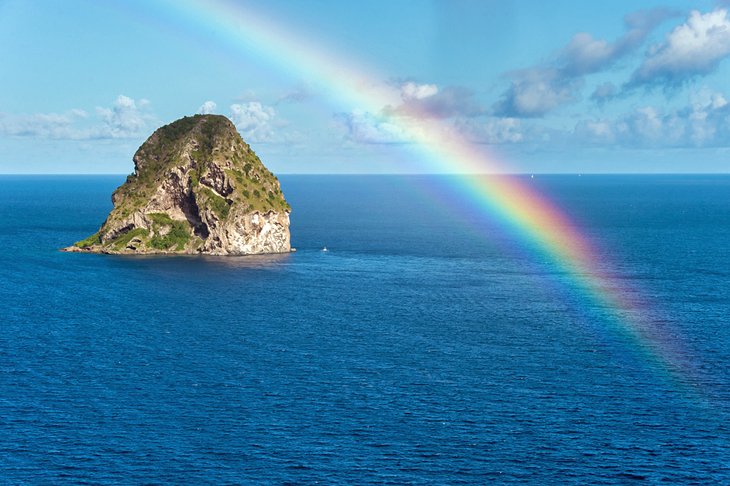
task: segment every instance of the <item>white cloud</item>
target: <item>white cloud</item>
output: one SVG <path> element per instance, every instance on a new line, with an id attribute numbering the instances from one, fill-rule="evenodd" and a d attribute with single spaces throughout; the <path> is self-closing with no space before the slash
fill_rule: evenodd
<path id="1" fill-rule="evenodd" d="M 607 62 L 612 60 L 616 53 L 616 44 L 610 44 L 607 40 L 595 39 L 590 33 L 579 33 L 575 35 L 564 49 L 563 56 L 567 65 L 567 69 L 574 73 L 584 74 L 600 70 Z"/>
<path id="2" fill-rule="evenodd" d="M 463 118 L 457 119 L 452 122 L 443 120 L 425 119 L 397 116 L 379 115 L 364 111 L 356 111 L 339 115 L 338 120 L 346 133 L 346 138 L 354 142 L 366 144 L 401 144 L 412 143 L 417 140 L 422 140 L 423 135 L 427 133 L 432 135 L 438 133 L 445 136 L 455 133 L 473 143 L 500 144 L 518 143 L 526 141 L 528 130 L 520 119 L 512 118 L 489 117 L 485 119 L 481 118 Z"/>
<path id="3" fill-rule="evenodd" d="M 402 84 L 400 88 L 401 98 L 405 101 L 414 99 L 419 100 L 430 97 L 437 94 L 439 91 L 438 87 L 434 84 L 417 84 L 413 82 L 409 82 Z"/>
<path id="4" fill-rule="evenodd" d="M 581 78 L 564 77 L 559 70 L 550 68 L 537 68 L 520 72 L 511 83 L 510 88 L 502 94 L 502 99 L 494 105 L 495 114 L 499 116 L 512 117 L 539 117 L 560 106 L 578 99 L 578 91 L 583 83 Z"/>
<path id="5" fill-rule="evenodd" d="M 510 85 L 503 93 L 500 100 L 493 105 L 494 115 L 506 117 L 540 117 L 564 105 L 577 101 L 580 97 L 586 76 L 613 68 L 617 61 L 634 51 L 644 42 L 648 34 L 660 23 L 674 14 L 665 9 L 652 9 L 629 14 L 624 19 L 626 30 L 623 35 L 612 42 L 594 38 L 591 34 L 583 32 L 575 35 L 559 52 L 553 59 L 529 68 L 509 73 Z M 609 99 L 605 95 L 602 100 Z"/>
<path id="6" fill-rule="evenodd" d="M 273 141 L 275 133 L 273 123 L 277 112 L 272 107 L 264 105 L 257 101 L 251 101 L 249 102 L 233 104 L 229 107 L 232 115 L 231 118 L 236 127 L 240 130 L 247 141 L 258 142 Z"/>
<path id="7" fill-rule="evenodd" d="M 123 95 L 119 95 L 111 108 L 96 107 L 97 114 L 103 122 L 103 125 L 91 131 L 91 138 L 133 138 L 144 134 L 150 116 L 143 111 L 149 104 L 149 100 L 141 99 L 138 101 Z"/>
<path id="8" fill-rule="evenodd" d="M 663 116 L 660 116 L 658 109 L 650 106 L 644 106 L 636 109 L 632 115 L 619 124 L 622 132 L 646 141 L 651 142 L 657 141 L 661 137 L 663 127 L 665 120 Z"/>
<path id="9" fill-rule="evenodd" d="M 664 110 L 651 106 L 640 107 L 615 119 L 585 120 L 579 122 L 574 129 L 574 135 L 578 141 L 591 144 L 614 144 L 631 147 L 730 147 L 730 105 L 723 94 L 703 91 L 694 95 L 688 105 L 675 110 Z"/>
<path id="10" fill-rule="evenodd" d="M 659 112 L 656 108 L 649 106 L 637 108 L 637 109 L 614 120 L 605 119 L 595 120 L 583 120 L 577 123 L 575 128 L 574 133 L 582 142 L 601 145 L 610 144 L 616 144 L 635 147 L 640 146 L 675 145 L 682 134 L 674 133 L 671 140 L 666 137 L 668 128 L 672 120 Z"/>
<path id="11" fill-rule="evenodd" d="M 44 139 L 68 139 L 72 140 L 115 139 L 133 138 L 145 135 L 148 128 L 148 124 L 153 118 L 148 111 L 149 101 L 143 99 L 136 100 L 120 94 L 111 107 L 96 107 L 96 119 L 91 118 L 86 110 L 75 108 L 63 113 L 16 114 L 0 113 L 0 133 L 5 135 Z"/>
<path id="12" fill-rule="evenodd" d="M 214 113 L 217 107 L 217 104 L 213 101 L 210 100 L 206 101 L 199 107 L 197 113 L 205 115 Z"/>
<path id="13" fill-rule="evenodd" d="M 411 138 L 403 127 L 386 117 L 378 117 L 369 112 L 355 111 L 355 112 L 344 114 L 340 114 L 338 118 L 345 130 L 347 138 L 352 141 L 360 143 L 373 144 L 398 143 L 406 143 L 411 141 Z"/>
<path id="14" fill-rule="evenodd" d="M 675 14 L 666 9 L 658 8 L 634 12 L 624 17 L 625 32 L 612 42 L 594 37 L 590 33 L 582 32 L 575 34 L 571 39 L 552 59 L 529 68 L 509 73 L 510 85 L 503 93 L 499 101 L 493 105 L 494 115 L 506 117 L 540 117 L 562 106 L 579 100 L 586 76 L 611 69 L 620 60 L 640 47 L 654 28 L 662 22 Z M 615 87 L 610 94 L 607 86 L 603 86 L 602 90 L 595 91 L 592 98 L 604 102 L 615 95 Z"/>
<path id="15" fill-rule="evenodd" d="M 719 9 L 703 14 L 698 11 L 692 11 L 685 23 L 678 26 L 667 35 L 664 42 L 650 48 L 642 64 L 633 74 L 629 85 L 648 84 L 658 82 L 666 82 L 670 84 L 678 84 L 695 76 L 707 74 L 715 70 L 719 63 L 730 54 L 730 20 L 726 9 Z"/>
<path id="16" fill-rule="evenodd" d="M 604 120 L 586 120 L 578 123 L 576 127 L 576 132 L 584 138 L 584 140 L 594 143 L 599 143 L 614 142 L 615 138 L 614 129 L 612 122 Z"/>
<path id="17" fill-rule="evenodd" d="M 0 133 L 13 136 L 38 138 L 59 139 L 71 139 L 84 138 L 73 126 L 77 118 L 82 118 L 75 114 L 76 110 L 71 110 L 63 114 L 53 113 L 42 113 L 26 115 L 20 115 L 0 114 Z"/>
<path id="18" fill-rule="evenodd" d="M 507 117 L 503 118 L 499 117 L 490 117 L 485 120 L 467 120 L 456 124 L 456 130 L 468 140 L 476 143 L 497 144 L 521 143 L 528 141 L 528 130 L 522 120 L 515 118 Z"/>
<path id="19" fill-rule="evenodd" d="M 730 135 L 730 107 L 727 100 L 723 94 L 705 89 L 693 94 L 690 105 L 685 111 L 689 122 L 688 133 L 690 138 L 695 145 L 701 146 L 707 144 L 716 144 L 724 134 Z M 726 143 L 730 144 L 730 139 L 726 139 Z"/>
<path id="20" fill-rule="evenodd" d="M 589 74 L 605 70 L 610 67 L 620 58 L 631 52 L 640 46 L 651 31 L 659 24 L 674 14 L 666 9 L 658 8 L 649 10 L 643 10 L 631 13 L 624 18 L 624 22 L 627 28 L 626 32 L 613 42 L 594 38 L 591 34 L 583 32 L 576 34 L 562 51 L 560 58 L 560 68 L 564 75 L 572 76 Z"/>
<path id="21" fill-rule="evenodd" d="M 485 111 L 475 99 L 472 91 L 466 88 L 457 86 L 450 86 L 440 89 L 434 84 L 418 84 L 411 82 L 406 82 L 399 87 L 401 102 L 393 106 L 389 105 L 383 108 L 383 114 L 387 116 L 392 115 L 420 119 L 441 119 L 459 117 L 472 117 L 484 114 Z"/>

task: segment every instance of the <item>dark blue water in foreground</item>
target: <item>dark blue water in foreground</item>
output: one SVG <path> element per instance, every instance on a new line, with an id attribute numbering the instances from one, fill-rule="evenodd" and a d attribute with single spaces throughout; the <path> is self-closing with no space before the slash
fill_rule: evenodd
<path id="1" fill-rule="evenodd" d="M 476 210 L 453 204 L 441 177 L 282 176 L 283 189 L 293 207 L 292 241 L 299 251 L 287 256 L 228 258 L 168 257 L 117 257 L 60 253 L 56 249 L 95 232 L 110 208 L 110 194 L 124 177 L 1 177 L 0 185 L 0 483 L 337 483 L 430 484 L 503 482 L 564 483 L 730 483 L 730 176 L 550 176 L 524 180 L 552 196 L 601 247 L 616 284 L 646 299 L 645 314 L 684 355 L 679 358 L 698 373 L 685 373 L 651 358 L 652 343 L 638 343 L 606 317 L 606 308 L 577 294 L 569 278 L 546 258 Z"/>

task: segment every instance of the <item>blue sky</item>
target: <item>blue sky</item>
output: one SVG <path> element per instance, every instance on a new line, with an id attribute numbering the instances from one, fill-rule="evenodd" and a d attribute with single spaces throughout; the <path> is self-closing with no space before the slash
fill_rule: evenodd
<path id="1" fill-rule="evenodd" d="M 205 12 L 205 2 L 154 0 L 120 2 L 70 0 L 66 1 L 0 0 L 0 173 L 129 173 L 134 151 L 155 128 L 185 115 L 208 111 L 229 116 L 268 166 L 278 173 L 392 173 L 432 171 L 408 148 L 413 142 L 397 128 L 431 122 L 485 148 L 514 172 L 726 172 L 730 171 L 730 19 L 727 2 L 709 1 L 513 2 L 478 0 L 344 2 L 331 0 L 228 2 L 236 13 L 264 18 L 280 31 L 327 54 L 327 58 L 369 67 L 371 83 L 392 94 L 392 104 L 364 109 L 334 96 L 331 89 L 339 80 L 323 81 L 305 70 L 286 68 L 291 52 L 273 52 L 231 39 L 214 22 L 199 20 L 188 12 Z"/>

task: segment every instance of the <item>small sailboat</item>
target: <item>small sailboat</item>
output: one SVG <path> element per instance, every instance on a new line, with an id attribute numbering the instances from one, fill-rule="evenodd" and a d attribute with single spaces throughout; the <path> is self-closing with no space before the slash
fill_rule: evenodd
<path id="1" fill-rule="evenodd" d="M 326 246 L 324 246 L 321 251 L 323 252 L 327 252 L 329 251 Z"/>

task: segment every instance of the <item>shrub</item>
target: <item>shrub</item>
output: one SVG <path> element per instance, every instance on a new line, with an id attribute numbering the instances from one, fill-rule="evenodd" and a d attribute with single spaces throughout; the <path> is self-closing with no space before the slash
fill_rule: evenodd
<path id="1" fill-rule="evenodd" d="M 148 231 L 143 228 L 135 228 L 121 235 L 111 242 L 111 245 L 117 250 L 124 248 L 130 241 L 136 237 L 145 237 L 148 235 Z"/>
<path id="2" fill-rule="evenodd" d="M 230 207 L 228 203 L 225 199 L 220 196 L 216 194 L 211 190 L 209 188 L 205 187 L 203 191 L 207 198 L 211 208 L 221 220 L 226 219 L 230 211 Z"/>
<path id="3" fill-rule="evenodd" d="M 154 248 L 160 250 L 166 250 L 173 246 L 174 246 L 177 251 L 183 250 L 186 244 L 191 238 L 186 221 L 180 221 L 170 220 L 170 231 L 164 235 L 156 235 L 150 239 L 149 244 Z"/>
<path id="4" fill-rule="evenodd" d="M 173 221 L 169 215 L 165 213 L 150 213 L 146 216 L 155 223 L 161 225 L 172 225 Z"/>
<path id="5" fill-rule="evenodd" d="M 87 248 L 91 246 L 96 245 L 101 243 L 100 238 L 99 232 L 98 232 L 82 240 L 75 243 L 74 246 L 81 248 Z"/>

